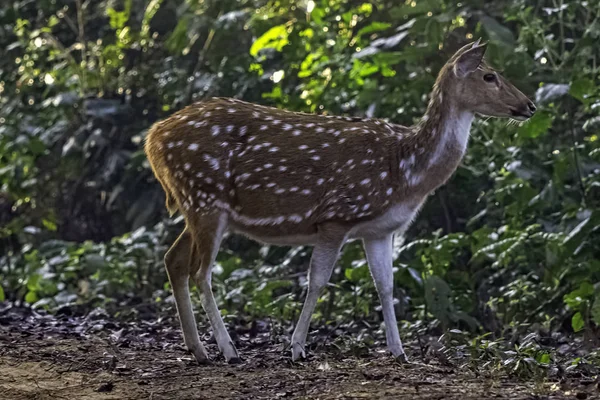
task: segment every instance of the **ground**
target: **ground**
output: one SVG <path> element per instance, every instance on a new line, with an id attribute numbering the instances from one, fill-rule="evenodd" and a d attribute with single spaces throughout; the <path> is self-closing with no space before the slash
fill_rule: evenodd
<path id="1" fill-rule="evenodd" d="M 404 399 L 591 399 L 598 395 L 597 381 L 573 381 L 553 382 L 549 380 L 522 381 L 504 376 L 478 376 L 467 370 L 413 357 L 410 364 L 399 365 L 383 351 L 374 351 L 364 357 L 348 356 L 326 351 L 314 351 L 307 361 L 292 363 L 283 346 L 272 342 L 268 332 L 247 340 L 237 339 L 243 364 L 229 366 L 217 354 L 217 346 L 209 341 L 208 349 L 215 359 L 210 365 L 198 366 L 182 346 L 179 330 L 172 320 L 143 320 L 125 323 L 99 312 L 84 316 L 39 314 L 26 309 L 6 307 L 0 313 L 0 399 L 29 399 L 154 399 Z"/>

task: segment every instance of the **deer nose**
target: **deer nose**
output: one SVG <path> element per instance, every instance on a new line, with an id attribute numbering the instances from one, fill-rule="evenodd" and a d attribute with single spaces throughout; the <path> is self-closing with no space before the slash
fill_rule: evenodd
<path id="1" fill-rule="evenodd" d="M 529 101 L 528 104 L 528 108 L 531 112 L 532 114 L 536 111 L 537 107 L 535 105 L 532 101 Z"/>

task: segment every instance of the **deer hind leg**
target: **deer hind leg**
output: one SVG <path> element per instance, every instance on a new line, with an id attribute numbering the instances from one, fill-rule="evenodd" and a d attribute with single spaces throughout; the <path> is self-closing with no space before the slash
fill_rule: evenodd
<path id="1" fill-rule="evenodd" d="M 295 361 L 300 358 L 306 358 L 305 345 L 311 318 L 322 290 L 330 280 L 333 269 L 341 248 L 345 240 L 345 235 L 334 234 L 332 235 L 320 235 L 318 242 L 314 247 L 311 258 L 308 277 L 308 289 L 306 298 L 297 324 L 292 336 L 291 346 L 292 354 L 292 360 Z"/>
<path id="2" fill-rule="evenodd" d="M 196 284 L 200 292 L 201 302 L 211 324 L 217 344 L 220 350 L 228 363 L 240 363 L 240 359 L 237 350 L 228 333 L 213 295 L 211 284 L 211 277 L 212 267 L 214 263 L 219 249 L 223 234 L 227 226 L 227 218 L 226 214 L 212 214 L 199 217 L 196 230 L 194 233 L 194 239 L 198 255 L 200 259 L 198 264 L 199 268 L 195 271 L 192 271 L 192 277 Z"/>
<path id="3" fill-rule="evenodd" d="M 188 349 L 194 356 L 199 363 L 203 364 L 208 362 L 208 356 L 206 350 L 199 337 L 189 291 L 189 281 L 193 251 L 193 242 L 191 234 L 187 227 L 177 239 L 165 256 L 165 264 L 169 279 L 173 292 L 182 330 L 184 342 Z"/>
<path id="4" fill-rule="evenodd" d="M 381 302 L 384 319 L 387 345 L 390 352 L 400 361 L 406 362 L 407 358 L 403 348 L 398 329 L 396 316 L 393 304 L 393 271 L 392 267 L 393 259 L 392 253 L 393 247 L 393 235 L 391 234 L 384 237 L 376 239 L 365 239 L 363 242 L 368 264 Z"/>

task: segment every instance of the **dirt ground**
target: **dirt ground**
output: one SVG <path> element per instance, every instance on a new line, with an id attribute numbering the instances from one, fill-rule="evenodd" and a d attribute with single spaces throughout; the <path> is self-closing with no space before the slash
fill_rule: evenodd
<path id="1" fill-rule="evenodd" d="M 120 323 L 101 315 L 82 317 L 42 315 L 18 309 L 0 310 L 0 399 L 92 399 L 367 399 L 598 399 L 598 381 L 522 382 L 504 377 L 478 377 L 470 372 L 421 360 L 414 355 L 411 364 L 399 365 L 381 350 L 362 358 L 331 354 L 326 351 L 313 352 L 307 361 L 293 364 L 283 346 L 273 343 L 267 335 L 257 335 L 251 339 L 237 341 L 243 364 L 227 365 L 217 354 L 216 345 L 209 342 L 208 349 L 215 359 L 211 365 L 200 366 L 195 364 L 182 345 L 178 328 L 170 321 L 139 321 L 135 323 Z"/>

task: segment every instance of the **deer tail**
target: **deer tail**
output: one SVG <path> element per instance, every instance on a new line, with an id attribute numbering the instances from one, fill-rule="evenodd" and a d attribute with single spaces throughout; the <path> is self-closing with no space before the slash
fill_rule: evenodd
<path id="1" fill-rule="evenodd" d="M 162 183 L 162 182 L 159 178 L 159 182 L 161 182 L 161 186 L 163 187 L 166 197 L 165 205 L 169 213 L 169 216 L 172 217 L 179 209 L 175 198 L 168 186 Z"/>
<path id="2" fill-rule="evenodd" d="M 169 179 L 168 176 L 164 176 L 164 173 L 168 174 L 168 172 L 164 166 L 164 162 L 161 161 L 160 151 L 158 151 L 154 145 L 155 133 L 159 128 L 160 124 L 159 122 L 151 127 L 146 137 L 144 149 L 154 175 L 161 185 L 165 193 L 166 197 L 165 204 L 171 218 L 179 209 L 175 196 L 167 183 Z"/>

